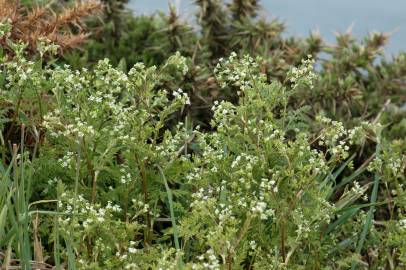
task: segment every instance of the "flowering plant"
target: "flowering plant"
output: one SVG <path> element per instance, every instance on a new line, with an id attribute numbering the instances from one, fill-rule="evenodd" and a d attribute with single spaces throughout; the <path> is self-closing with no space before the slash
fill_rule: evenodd
<path id="1" fill-rule="evenodd" d="M 24 44 L 17 44 L 15 59 L 2 58 L 1 89 L 1 104 L 5 104 L 2 116 L 2 175 L 0 205 L 0 237 L 0 250 L 7 250 L 9 255 L 0 258 L 6 266 L 21 257 L 21 264 L 30 267 L 32 249 L 37 260 L 44 262 L 44 254 L 51 256 L 58 267 L 64 262 L 72 269 L 346 269 L 364 265 L 366 255 L 373 267 L 403 266 L 405 262 L 405 226 L 404 153 L 401 140 L 390 140 L 383 136 L 383 127 L 378 121 L 364 122 L 355 127 L 346 127 L 344 123 L 327 118 L 321 110 L 311 126 L 304 109 L 290 107 L 290 100 L 303 91 L 311 90 L 317 77 L 313 69 L 313 60 L 307 59 L 289 71 L 285 82 L 268 81 L 254 58 L 235 54 L 220 60 L 214 72 L 219 85 L 237 91 L 238 100 L 234 103 L 224 100 L 214 101 L 210 131 L 204 131 L 187 120 L 176 122 L 174 114 L 190 105 L 189 95 L 181 89 L 168 87 L 168 81 L 182 80 L 189 71 L 186 59 L 177 52 L 159 67 L 147 67 L 139 62 L 127 74 L 103 59 L 94 68 L 75 70 L 68 66 L 57 66 L 24 58 Z M 375 146 L 375 151 L 366 162 L 358 164 L 355 153 L 367 143 Z M 11 153 L 6 147 L 7 140 L 14 143 Z M 14 137 L 21 131 L 20 142 Z M 40 239 L 48 240 L 43 247 Z M 24 144 L 33 138 L 34 144 Z"/>

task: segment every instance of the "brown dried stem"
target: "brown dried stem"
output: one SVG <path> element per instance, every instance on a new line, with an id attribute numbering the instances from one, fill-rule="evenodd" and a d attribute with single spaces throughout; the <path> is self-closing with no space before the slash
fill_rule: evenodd
<path id="1" fill-rule="evenodd" d="M 35 54 L 37 46 L 38 40 L 47 40 L 59 46 L 59 53 L 61 54 L 66 50 L 76 48 L 86 40 L 90 33 L 84 32 L 83 22 L 85 18 L 99 13 L 102 9 L 102 5 L 99 1 L 93 0 L 76 2 L 74 6 L 70 8 L 64 8 L 58 13 L 48 7 L 40 6 L 30 9 L 24 6 L 17 0 L 0 0 L 0 22 L 9 22 L 12 27 L 11 32 L 8 39 L 14 42 L 23 42 L 27 44 L 27 48 L 30 53 Z M 11 53 L 11 49 L 5 37 L 0 39 L 0 45 Z"/>

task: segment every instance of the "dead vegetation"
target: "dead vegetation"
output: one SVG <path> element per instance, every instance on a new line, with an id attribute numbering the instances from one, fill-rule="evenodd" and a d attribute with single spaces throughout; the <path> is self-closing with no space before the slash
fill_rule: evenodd
<path id="1" fill-rule="evenodd" d="M 102 5 L 98 0 L 80 1 L 76 1 L 72 7 L 65 7 L 60 10 L 56 10 L 48 6 L 37 6 L 33 8 L 29 8 L 21 4 L 19 0 L 0 0 L 0 22 L 9 22 L 12 28 L 8 39 L 14 42 L 20 41 L 26 44 L 29 52 L 35 54 L 37 46 L 39 40 L 46 40 L 59 46 L 59 54 L 62 54 L 64 51 L 75 48 L 84 42 L 89 35 L 85 28 L 84 20 L 88 17 L 98 15 L 102 10 Z M 0 45 L 10 53 L 10 44 L 5 37 L 0 38 Z"/>

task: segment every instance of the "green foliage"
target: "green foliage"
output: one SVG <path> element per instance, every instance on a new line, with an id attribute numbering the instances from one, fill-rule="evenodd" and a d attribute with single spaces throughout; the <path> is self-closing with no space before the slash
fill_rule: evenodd
<path id="1" fill-rule="evenodd" d="M 26 269 L 35 268 L 47 258 L 49 264 L 70 269 L 350 269 L 402 269 L 406 262 L 405 128 L 403 103 L 404 55 L 400 54 L 391 62 L 376 62 L 383 35 L 373 35 L 361 45 L 346 35 L 338 36 L 338 47 L 328 48 L 331 58 L 322 61 L 320 69 L 315 69 L 319 41 L 315 35 L 306 40 L 281 38 L 282 24 L 254 19 L 257 1 L 235 1 L 229 6 L 230 14 L 219 1 L 197 1 L 202 11 L 226 20 L 215 28 L 218 18 L 202 16 L 202 36 L 177 22 L 176 13 L 151 17 L 122 17 L 135 25 L 130 39 L 123 34 L 119 39 L 96 40 L 89 45 L 88 55 L 71 55 L 72 67 L 39 58 L 25 59 L 23 44 L 14 44 L 15 58 L 1 57 L 1 106 L 0 261 L 3 265 L 19 265 Z M 116 58 L 96 61 L 103 47 L 117 51 Z M 160 51 L 133 42 L 132 38 L 161 46 L 168 50 Z M 238 32 L 245 26 L 257 29 L 252 36 Z M 51 43 L 38 48 L 51 53 L 56 49 Z M 207 100 L 198 89 L 206 89 L 211 96 Z M 201 103 L 205 113 L 198 123 Z M 159 32 L 158 24 L 170 26 Z M 216 31 L 231 34 L 225 38 Z M 9 31 L 5 23 L 0 28 Z"/>
<path id="2" fill-rule="evenodd" d="M 393 138 L 402 138 L 404 134 L 404 122 L 405 110 L 400 108 L 406 103 L 404 82 L 406 74 L 404 53 L 395 56 L 390 61 L 383 58 L 382 49 L 388 38 L 386 34 L 372 33 L 362 41 L 358 41 L 348 33 L 338 34 L 336 45 L 325 45 L 317 33 L 311 33 L 308 38 L 283 37 L 284 25 L 276 20 L 269 21 L 258 17 L 257 12 L 260 8 L 258 1 L 246 0 L 231 1 L 226 5 L 220 0 L 194 1 L 198 9 L 196 16 L 197 26 L 193 23 L 182 21 L 172 6 L 168 15 L 160 13 L 149 16 L 134 16 L 122 9 L 116 9 L 116 13 L 120 15 L 120 28 L 113 27 L 113 21 L 107 17 L 102 31 L 89 42 L 82 52 L 77 51 L 66 55 L 65 60 L 74 67 L 81 67 L 109 56 L 113 65 L 128 70 L 139 61 L 149 65 L 159 65 L 177 51 L 187 58 L 190 72 L 183 81 L 177 81 L 179 87 L 189 94 L 193 105 L 183 112 L 196 125 L 200 125 L 206 129 L 210 129 L 211 109 L 214 100 L 226 100 L 234 102 L 238 99 L 235 89 L 223 89 L 217 84 L 213 70 L 219 60 L 235 51 L 240 55 L 248 54 L 257 59 L 261 71 L 266 74 L 268 83 L 276 79 L 284 83 L 292 65 L 296 66 L 310 54 L 317 64 L 317 78 L 311 91 L 305 88 L 291 99 L 290 105 L 296 109 L 305 105 L 310 105 L 312 109 L 306 113 L 312 119 L 321 112 L 331 118 L 344 122 L 346 126 L 351 127 L 363 121 L 372 121 L 379 115 L 383 122 L 388 128 L 383 131 Z"/>

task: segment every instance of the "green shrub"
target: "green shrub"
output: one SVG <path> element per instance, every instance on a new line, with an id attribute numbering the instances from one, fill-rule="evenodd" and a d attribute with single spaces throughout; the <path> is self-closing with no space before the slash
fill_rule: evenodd
<path id="1" fill-rule="evenodd" d="M 119 24 L 107 16 L 105 24 L 100 33 L 95 35 L 82 52 L 76 51 L 66 55 L 65 60 L 74 67 L 80 67 L 107 57 L 111 59 L 113 65 L 125 70 L 129 69 L 140 60 L 147 65 L 159 65 L 177 50 L 186 58 L 190 71 L 184 79 L 176 81 L 177 85 L 189 94 L 193 105 L 182 112 L 181 118 L 187 115 L 193 126 L 199 125 L 205 129 L 210 129 L 211 109 L 214 100 L 226 100 L 235 103 L 238 99 L 236 87 L 221 88 L 215 79 L 214 69 L 220 59 L 236 52 L 240 55 L 248 54 L 257 59 L 261 71 L 266 74 L 268 83 L 277 80 L 285 83 L 290 67 L 299 65 L 310 53 L 317 64 L 317 78 L 311 91 L 305 88 L 289 100 L 293 109 L 309 105 L 307 113 L 310 122 L 314 120 L 317 114 L 324 113 L 327 117 L 343 122 L 346 127 L 352 127 L 364 121 L 372 121 L 379 115 L 387 127 L 384 132 L 393 139 L 402 138 L 406 135 L 404 122 L 405 110 L 400 108 L 406 104 L 405 82 L 406 72 L 405 54 L 401 52 L 390 60 L 383 58 L 383 46 L 387 43 L 388 35 L 380 33 L 373 33 L 359 41 L 347 33 L 337 35 L 336 45 L 326 45 L 317 33 L 312 33 L 306 38 L 284 37 L 284 25 L 277 20 L 268 21 L 257 16 L 257 12 L 260 8 L 258 1 L 248 1 L 235 0 L 226 5 L 222 0 L 204 0 L 195 2 L 197 9 L 196 24 L 182 21 L 172 7 L 168 15 L 160 13 L 149 16 L 135 16 L 122 9 L 115 8 L 115 15 L 120 14 Z M 374 151 L 372 146 L 370 153 Z"/>

